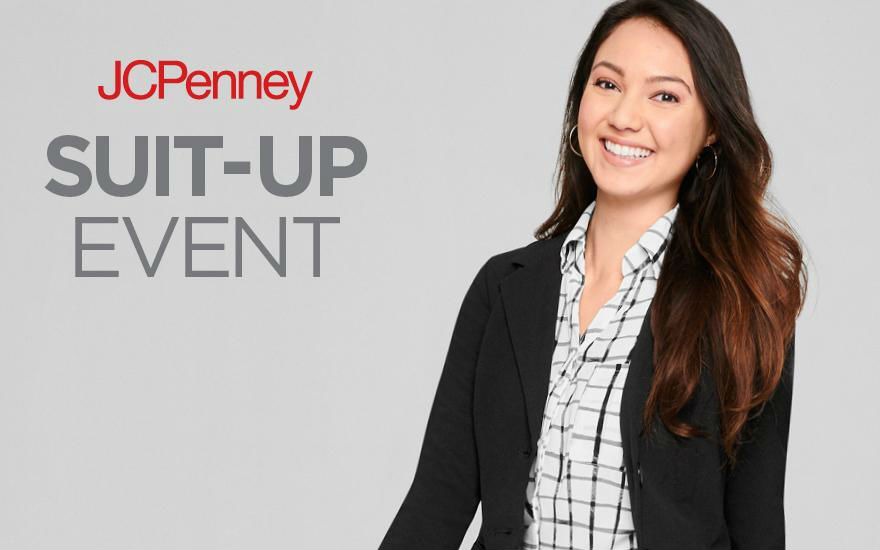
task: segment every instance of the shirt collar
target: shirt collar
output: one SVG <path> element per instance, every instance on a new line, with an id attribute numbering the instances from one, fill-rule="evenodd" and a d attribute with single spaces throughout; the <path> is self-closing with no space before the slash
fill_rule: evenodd
<path id="1" fill-rule="evenodd" d="M 673 232 L 673 224 L 679 209 L 679 205 L 677 201 L 674 206 L 660 217 L 643 233 L 639 239 L 625 254 L 621 262 L 621 272 L 624 277 L 640 269 L 647 263 L 656 263 Z M 596 201 L 594 199 L 586 208 L 575 225 L 570 231 L 564 240 L 560 253 L 561 270 L 563 274 L 571 268 L 576 259 L 583 256 L 588 225 L 595 208 Z"/>

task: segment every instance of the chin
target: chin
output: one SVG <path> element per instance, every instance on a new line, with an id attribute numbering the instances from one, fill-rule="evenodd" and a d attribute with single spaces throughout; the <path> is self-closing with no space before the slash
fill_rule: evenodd
<path id="1" fill-rule="evenodd" d="M 621 177 L 623 178 L 606 178 L 601 181 L 596 180 L 597 187 L 599 192 L 604 195 L 622 197 L 627 197 L 638 196 L 648 188 L 642 181 L 634 181 L 630 178 Z"/>

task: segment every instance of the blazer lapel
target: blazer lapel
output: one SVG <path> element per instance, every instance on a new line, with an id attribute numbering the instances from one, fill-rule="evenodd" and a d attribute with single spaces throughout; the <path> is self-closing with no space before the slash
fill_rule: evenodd
<path id="1" fill-rule="evenodd" d="M 555 340 L 555 327 L 561 281 L 560 259 L 559 255 L 564 236 L 559 236 L 552 239 L 538 241 L 522 249 L 510 261 L 522 266 L 500 282 L 502 301 L 519 374 L 523 388 L 531 441 L 535 442 L 539 434 L 549 385 L 550 367 Z"/>
<path id="2" fill-rule="evenodd" d="M 640 445 L 640 438 L 643 428 L 642 413 L 652 381 L 653 371 L 653 339 L 650 320 L 653 303 L 653 299 L 647 309 L 639 334 L 629 355 L 630 365 L 621 398 L 621 433 L 625 460 L 629 461 L 630 485 L 638 498 L 641 474 L 639 465 Z M 634 509 L 638 510 L 635 506 L 638 502 L 633 502 Z M 640 521 L 637 516 L 635 522 Z"/>
<path id="3" fill-rule="evenodd" d="M 531 441 L 536 442 L 540 432 L 549 385 L 550 369 L 555 341 L 556 320 L 561 286 L 560 251 L 565 235 L 561 235 L 548 240 L 539 240 L 519 250 L 509 261 L 521 266 L 500 282 L 502 301 L 519 374 L 522 383 Z M 621 408 L 621 429 L 626 459 L 634 476 L 638 468 L 639 436 L 642 430 L 642 409 L 650 386 L 653 367 L 653 339 L 650 327 L 650 304 L 640 331 L 629 357 L 631 361 L 623 392 Z"/>

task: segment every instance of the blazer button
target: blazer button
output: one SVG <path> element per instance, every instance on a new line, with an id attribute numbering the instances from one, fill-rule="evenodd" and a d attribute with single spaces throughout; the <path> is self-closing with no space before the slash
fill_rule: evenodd
<path id="1" fill-rule="evenodd" d="M 643 478 L 643 474 L 639 463 L 637 466 L 637 473 L 640 486 L 642 486 L 644 481 Z"/>
<path id="2" fill-rule="evenodd" d="M 521 451 L 521 456 L 522 454 L 523 459 L 528 459 L 531 457 L 531 453 L 530 449 L 525 449 Z"/>

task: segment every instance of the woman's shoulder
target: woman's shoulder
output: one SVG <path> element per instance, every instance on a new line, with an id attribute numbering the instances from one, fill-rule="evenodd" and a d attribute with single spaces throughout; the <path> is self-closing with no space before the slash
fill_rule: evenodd
<path id="1" fill-rule="evenodd" d="M 560 248 L 563 241 L 563 236 L 546 239 L 537 239 L 527 244 L 495 253 L 485 260 L 474 277 L 470 285 L 465 298 L 465 304 L 480 304 L 491 309 L 497 301 L 502 281 L 517 270 L 552 262 L 558 262 Z"/>
<path id="2" fill-rule="evenodd" d="M 488 282 L 498 282 L 517 269 L 537 264 L 544 261 L 552 261 L 558 258 L 560 249 L 564 236 L 560 235 L 549 239 L 537 239 L 515 248 L 503 250 L 492 255 L 485 261 L 481 269 Z"/>
<path id="3" fill-rule="evenodd" d="M 560 235 L 555 237 L 544 239 L 537 239 L 532 241 L 527 244 L 511 249 L 504 250 L 489 257 L 485 264 L 497 268 L 502 268 L 508 265 L 529 265 L 533 262 L 539 261 L 551 255 L 555 252 L 558 255 L 564 236 Z"/>

